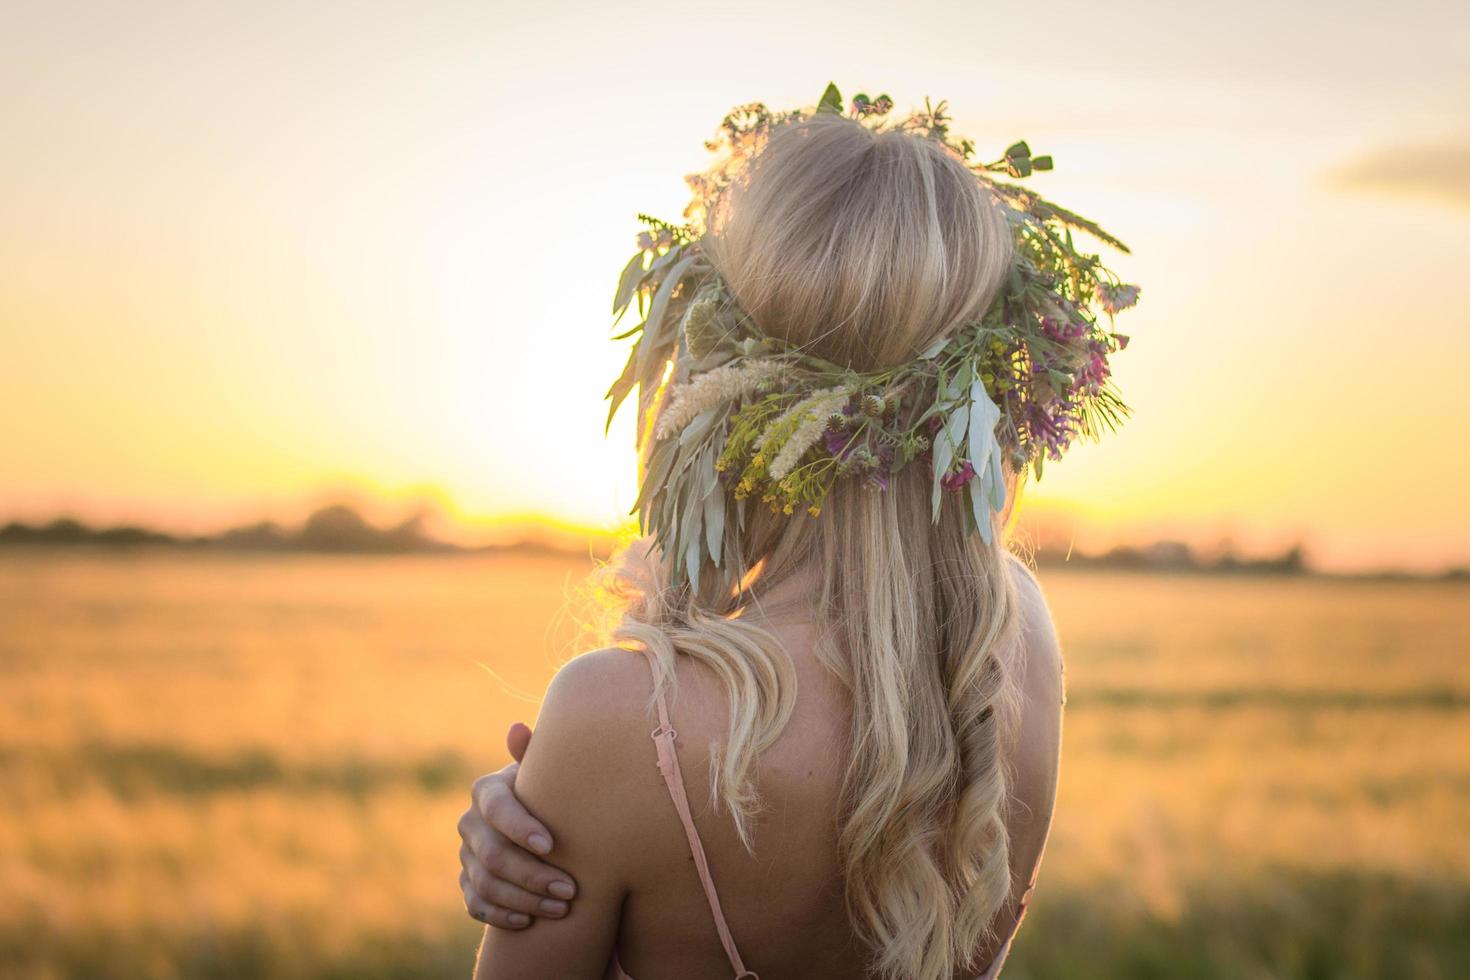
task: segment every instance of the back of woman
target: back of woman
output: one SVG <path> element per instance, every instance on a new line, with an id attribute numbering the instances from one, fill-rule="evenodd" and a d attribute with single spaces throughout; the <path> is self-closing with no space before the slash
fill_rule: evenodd
<path id="1" fill-rule="evenodd" d="M 1111 396 L 1105 359 L 1121 342 L 1087 312 L 1091 295 L 1104 296 L 1095 263 L 1065 280 L 1029 252 L 1027 212 L 967 162 L 933 111 L 884 127 L 866 102 L 845 117 L 831 107 L 778 117 L 752 106 L 726 120 L 728 155 L 699 181 L 689 226 L 658 226 L 625 274 L 619 301 L 648 309 L 613 404 L 638 387 L 642 520 L 651 533 L 602 573 L 616 615 L 609 648 L 573 660 L 552 683 L 515 791 L 556 837 L 551 859 L 578 879 L 576 909 L 521 932 L 488 931 L 477 974 L 486 977 L 884 977 L 941 980 L 997 972 L 1034 881 L 1054 798 L 1061 701 L 1061 662 L 1040 590 L 1006 548 L 1004 531 L 1026 465 L 1061 448 Z"/>

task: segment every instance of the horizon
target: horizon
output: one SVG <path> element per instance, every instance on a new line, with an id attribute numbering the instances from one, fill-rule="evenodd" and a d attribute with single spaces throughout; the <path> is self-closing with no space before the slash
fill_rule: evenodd
<path id="1" fill-rule="evenodd" d="M 192 532 L 153 524 L 92 522 L 64 513 L 37 522 L 0 518 L 0 546 L 43 547 L 94 544 L 120 548 L 211 545 L 247 551 L 279 547 L 309 551 L 381 551 L 388 538 L 398 539 L 389 554 L 455 554 L 524 549 L 607 555 L 638 533 L 635 520 L 613 530 L 552 521 L 535 514 L 481 525 L 478 536 L 427 504 L 395 512 L 381 507 L 364 509 L 358 501 L 334 500 L 317 505 L 293 519 L 265 517 Z M 1343 570 L 1322 567 L 1304 541 L 1288 541 L 1275 548 L 1242 548 L 1229 535 L 1204 544 L 1163 537 L 1112 540 L 1106 543 L 1080 544 L 1064 525 L 1033 518 L 1018 520 L 1012 535 L 1023 554 L 1052 566 L 1058 561 L 1092 567 L 1128 567 L 1161 572 L 1234 570 L 1275 575 L 1285 571 L 1320 576 L 1360 578 L 1461 579 L 1470 574 L 1470 564 L 1449 566 L 1431 571 L 1389 565 Z M 326 518 L 344 518 L 353 534 L 363 530 L 366 540 L 341 539 L 342 524 L 325 529 L 330 537 L 309 542 L 302 539 Z M 263 530 L 274 536 L 268 542 L 253 535 Z"/>
<path id="2" fill-rule="evenodd" d="M 681 178 L 706 163 L 701 145 L 732 105 L 759 99 L 780 108 L 813 103 L 825 85 L 892 95 L 900 111 L 942 97 L 983 156 L 1024 138 L 1057 167 L 1022 183 L 1116 232 L 1134 254 L 1104 258 L 1142 291 L 1141 305 L 1118 320 L 1133 341 L 1114 366 L 1135 417 L 1100 445 L 1078 445 L 1028 493 L 1023 509 L 1090 551 L 1128 540 L 1233 541 L 1245 553 L 1270 553 L 1298 540 L 1324 569 L 1439 571 L 1470 564 L 1470 462 L 1453 450 L 1470 424 L 1458 377 L 1470 357 L 1470 317 L 1451 288 L 1470 255 L 1470 12 L 1423 0 L 1395 9 L 1248 3 L 1204 12 L 1138 0 L 1102 19 L 1079 2 L 1007 12 L 1010 36 L 1046 38 L 1044 63 L 1023 45 L 990 44 L 985 11 L 928 4 L 909 16 L 949 22 L 946 32 L 890 32 L 881 71 L 861 51 L 889 9 L 858 3 L 837 23 L 820 11 L 754 3 L 741 21 L 780 16 L 790 30 L 746 36 L 724 69 L 660 86 L 625 50 L 690 51 L 705 33 L 673 4 L 649 4 L 634 14 L 582 3 L 503 13 L 444 2 L 407 12 L 334 3 L 233 10 L 157 0 L 121 9 L 38 7 L 6 16 L 0 96 L 12 136 L 1 179 L 0 288 L 0 516 L 34 523 L 67 512 L 90 524 L 134 523 L 193 532 L 297 514 L 326 499 L 358 500 L 370 517 L 426 501 L 469 536 L 527 520 L 612 533 L 635 497 L 631 425 L 625 412 L 602 439 L 603 394 L 627 351 L 609 340 L 614 279 L 632 249 L 638 211 L 677 219 L 688 197 Z M 817 75 L 811 69 L 811 36 L 831 39 Z M 1081 33 L 1047 26 L 1069 16 L 1091 25 Z M 560 26 L 572 10 L 585 29 L 569 35 Z"/>

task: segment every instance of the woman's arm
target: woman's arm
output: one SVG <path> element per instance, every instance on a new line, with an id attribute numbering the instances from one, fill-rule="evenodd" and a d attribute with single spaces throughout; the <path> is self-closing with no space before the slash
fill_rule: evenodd
<path id="1" fill-rule="evenodd" d="M 657 782 L 654 748 L 646 735 L 652 724 L 646 713 L 651 680 L 640 655 L 611 649 L 576 658 L 558 673 L 543 703 L 535 734 L 516 777 L 516 790 L 523 804 L 540 816 L 556 845 L 549 856 L 578 881 L 578 905 L 562 919 L 539 919 L 529 928 L 518 931 L 486 929 L 475 974 L 476 980 L 601 980 L 614 949 L 633 856 L 639 853 L 640 827 L 647 819 L 648 782 Z"/>
<path id="2" fill-rule="evenodd" d="M 474 919 L 499 928 L 518 929 L 527 927 L 534 918 L 541 916 L 560 917 L 566 915 L 576 891 L 574 881 L 562 870 L 540 860 L 538 856 L 549 853 L 554 843 L 548 829 L 525 810 L 516 795 L 516 777 L 533 733 L 525 724 L 515 723 L 507 733 L 507 747 L 514 762 L 499 771 L 479 777 L 472 786 L 470 807 L 459 818 L 461 881 L 466 910 Z"/>

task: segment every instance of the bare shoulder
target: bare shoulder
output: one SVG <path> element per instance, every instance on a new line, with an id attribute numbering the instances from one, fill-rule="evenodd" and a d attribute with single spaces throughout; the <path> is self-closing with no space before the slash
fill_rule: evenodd
<path id="1" fill-rule="evenodd" d="M 1020 653 L 1023 679 L 1023 695 L 1028 705 L 1034 701 L 1041 703 L 1053 701 L 1059 705 L 1062 699 L 1064 664 L 1060 645 L 1043 587 L 1032 570 L 1018 558 L 1010 556 L 1010 565 L 1016 581 L 1019 604 Z"/>
<path id="2" fill-rule="evenodd" d="M 1043 589 L 1033 573 L 1020 560 L 1012 560 L 1020 605 L 1020 631 L 1018 655 L 1019 719 L 1011 755 L 1014 800 L 1018 805 L 1008 819 L 1013 841 L 1013 861 L 1018 887 L 1029 885 L 1043 850 L 1055 801 L 1061 749 L 1062 706 L 1064 695 L 1062 654 Z"/>
<path id="3" fill-rule="evenodd" d="M 517 777 L 517 794 L 552 830 L 559 858 L 568 869 L 590 862 L 605 866 L 637 840 L 644 813 L 658 798 L 649 791 L 649 773 L 654 770 L 648 709 L 653 679 L 642 654 L 625 650 L 609 649 L 583 654 L 568 662 L 557 674 L 544 697 L 532 740 Z M 623 869 L 604 867 L 606 871 L 619 872 Z"/>
<path id="4" fill-rule="evenodd" d="M 581 655 L 564 666 L 548 689 L 533 736 L 516 777 L 516 793 L 551 831 L 555 846 L 547 859 L 571 874 L 578 883 L 578 897 L 570 913 L 561 919 L 542 918 L 531 928 L 517 931 L 487 930 L 476 974 L 482 980 L 528 980 L 532 978 L 601 976 L 615 945 L 623 908 L 641 852 L 642 825 L 655 804 L 648 777 L 653 768 L 645 710 L 651 688 L 651 675 L 640 654 L 615 649 Z"/>
<path id="5" fill-rule="evenodd" d="M 567 662 L 556 674 L 543 701 L 536 731 L 549 722 L 558 726 L 577 730 L 617 723 L 623 720 L 636 720 L 640 726 L 651 691 L 651 673 L 643 655 L 629 650 L 609 648 L 582 654 Z"/>

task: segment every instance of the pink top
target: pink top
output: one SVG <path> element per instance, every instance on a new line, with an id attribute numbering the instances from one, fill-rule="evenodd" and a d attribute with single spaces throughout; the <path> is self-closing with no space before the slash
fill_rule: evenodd
<path id="1" fill-rule="evenodd" d="M 759 980 L 758 975 L 744 964 L 723 912 L 701 840 L 694 824 L 675 748 L 676 731 L 671 725 L 666 700 L 662 690 L 656 690 L 656 701 L 659 724 L 651 733 L 657 752 L 657 763 L 685 832 L 693 859 L 721 942 L 732 969 L 734 980 Z M 1035 885 L 1040 863 L 1039 859 L 1020 901 L 1017 917 L 1007 934 L 1003 944 L 987 969 L 977 980 L 995 980 L 1008 954 Z M 605 980 L 635 980 L 621 968 L 615 952 L 605 974 Z M 652 653 L 644 652 L 657 681 L 657 669 Z"/>

